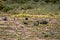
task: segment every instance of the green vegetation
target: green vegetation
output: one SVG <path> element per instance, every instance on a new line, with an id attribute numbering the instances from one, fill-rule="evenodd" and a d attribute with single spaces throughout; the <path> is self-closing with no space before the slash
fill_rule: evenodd
<path id="1" fill-rule="evenodd" d="M 1 0 L 0 3 L 0 10 L 4 12 L 7 12 L 11 10 L 28 10 L 29 11 L 28 14 L 30 11 L 30 9 L 34 11 L 34 9 L 40 9 L 42 9 L 38 11 L 38 10 L 35 11 L 38 12 L 40 15 L 41 12 L 46 10 L 45 14 L 46 12 L 47 14 L 47 9 L 49 13 L 52 9 L 52 11 L 60 10 L 60 5 L 59 7 L 60 0 Z M 49 6 L 50 6 L 50 7 L 49 8 Z M 43 9 L 44 9 L 44 10 L 43 11 Z M 40 11 L 40 12 L 39 13 L 39 11 Z M 33 12 L 32 11 L 32 13 L 33 13 Z M 43 14 L 43 13 L 42 12 L 42 14 Z"/>

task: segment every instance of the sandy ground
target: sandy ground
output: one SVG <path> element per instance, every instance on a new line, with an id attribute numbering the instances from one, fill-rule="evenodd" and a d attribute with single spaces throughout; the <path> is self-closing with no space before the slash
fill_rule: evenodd
<path id="1" fill-rule="evenodd" d="M 60 26 L 59 22 L 60 24 L 60 19 L 59 19 L 53 18 L 55 19 L 49 18 L 30 18 L 27 20 L 24 19 L 26 18 L 18 18 L 6 17 L 7 20 L 4 20 L 5 16 L 1 16 L 0 19 L 0 40 L 60 40 Z M 38 26 L 34 25 L 34 22 L 38 20 L 40 21 L 44 20 L 48 21 L 48 24 L 39 24 Z M 42 34 L 42 32 L 45 32 L 49 35 L 51 35 L 47 37 L 43 36 L 46 34 Z M 24 24 L 24 22 L 27 22 L 29 24 Z M 51 33 L 53 34 L 50 34 Z"/>

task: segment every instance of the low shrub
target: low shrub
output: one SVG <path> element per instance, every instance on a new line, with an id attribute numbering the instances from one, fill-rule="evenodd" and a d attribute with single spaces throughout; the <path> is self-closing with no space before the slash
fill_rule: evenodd
<path id="1" fill-rule="evenodd" d="M 18 8 L 19 8 L 19 4 L 15 3 L 13 4 L 11 4 L 7 5 L 9 4 L 4 5 L 4 7 L 2 11 L 5 12 L 12 10 L 14 10 Z"/>
<path id="2" fill-rule="evenodd" d="M 59 9 L 60 11 L 60 7 L 59 5 Z"/>
<path id="3" fill-rule="evenodd" d="M 54 3 L 54 4 L 60 1 L 58 0 L 42 0 L 45 1 L 47 3 Z"/>
<path id="4" fill-rule="evenodd" d="M 58 15 L 58 13 L 55 13 L 55 15 Z"/>
<path id="5" fill-rule="evenodd" d="M 2 11 L 5 12 L 6 12 L 12 9 L 11 7 L 7 6 L 5 6 Z"/>
<path id="6" fill-rule="evenodd" d="M 34 0 L 32 1 L 38 2 L 40 0 Z"/>
<path id="7" fill-rule="evenodd" d="M 29 9 L 33 9 L 33 6 L 32 8 L 31 4 L 26 3 L 22 5 L 21 9 L 25 10 Z"/>
<path id="8" fill-rule="evenodd" d="M 3 1 L 0 1 L 0 9 L 1 11 L 4 7 L 4 5 Z"/>

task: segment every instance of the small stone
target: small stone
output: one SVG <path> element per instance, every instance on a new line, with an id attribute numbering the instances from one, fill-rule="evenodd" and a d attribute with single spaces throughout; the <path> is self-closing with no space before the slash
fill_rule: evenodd
<path id="1" fill-rule="evenodd" d="M 3 20 L 6 21 L 7 21 L 7 17 L 4 17 Z"/>
<path id="2" fill-rule="evenodd" d="M 40 24 L 48 24 L 48 22 L 47 21 L 44 21 L 40 22 Z"/>
<path id="3" fill-rule="evenodd" d="M 27 25 L 29 23 L 26 22 L 22 22 Z"/>
<path id="4" fill-rule="evenodd" d="M 25 19 L 26 20 L 28 20 L 27 16 Z"/>
<path id="5" fill-rule="evenodd" d="M 35 21 L 34 24 L 36 26 L 40 25 L 39 24 L 39 21 Z"/>

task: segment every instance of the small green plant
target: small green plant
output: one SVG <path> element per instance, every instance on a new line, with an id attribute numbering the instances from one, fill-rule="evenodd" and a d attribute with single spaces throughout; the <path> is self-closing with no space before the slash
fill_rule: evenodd
<path id="1" fill-rule="evenodd" d="M 42 32 L 42 36 L 45 37 L 51 37 L 52 35 L 52 33 L 50 32 Z"/>
<path id="2" fill-rule="evenodd" d="M 53 16 L 53 14 L 48 14 L 51 16 Z"/>

